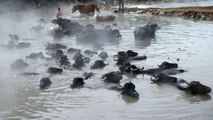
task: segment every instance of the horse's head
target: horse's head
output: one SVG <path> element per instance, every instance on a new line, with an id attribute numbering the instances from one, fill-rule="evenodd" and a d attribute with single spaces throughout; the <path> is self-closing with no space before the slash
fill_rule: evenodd
<path id="1" fill-rule="evenodd" d="M 74 5 L 72 9 L 72 13 L 73 13 L 77 10 L 81 9 L 83 6 L 84 5 Z"/>

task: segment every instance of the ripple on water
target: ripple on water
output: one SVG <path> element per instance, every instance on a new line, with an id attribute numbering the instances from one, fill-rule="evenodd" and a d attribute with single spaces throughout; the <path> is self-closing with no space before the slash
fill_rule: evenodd
<path id="1" fill-rule="evenodd" d="M 4 31 L 0 33 L 1 38 L 1 42 L 7 42 L 8 39 L 7 34 L 12 33 L 20 35 L 21 39 L 33 38 L 26 40 L 32 42 L 32 47 L 24 50 L 14 50 L 8 51 L 1 49 L 1 56 L 0 81 L 1 79 L 0 90 L 1 95 L 0 104 L 1 118 L 16 119 L 75 119 L 79 120 L 90 119 L 114 119 L 118 120 L 137 119 L 158 119 L 167 120 L 174 119 L 178 120 L 185 119 L 210 119 L 213 117 L 211 111 L 213 108 L 211 97 L 212 93 L 208 96 L 190 96 L 170 85 L 162 85 L 150 84 L 150 76 L 145 75 L 131 76 L 124 76 L 121 85 L 127 82 L 131 81 L 136 85 L 136 89 L 140 95 L 139 101 L 122 97 L 119 92 L 107 90 L 100 77 L 108 71 L 117 71 L 118 69 L 113 60 L 113 57 L 118 51 L 130 49 L 136 51 L 141 55 L 146 55 L 148 60 L 134 62 L 137 66 L 148 68 L 154 68 L 164 61 L 175 62 L 179 59 L 178 63 L 180 67 L 188 71 L 175 77 L 186 79 L 187 81 L 198 80 L 207 85 L 213 88 L 213 82 L 211 81 L 213 64 L 212 50 L 213 40 L 212 42 L 213 33 L 212 29 L 213 25 L 212 22 L 196 22 L 177 18 L 159 17 L 135 14 L 123 14 L 116 15 L 117 19 L 116 21 L 123 37 L 117 44 L 106 44 L 102 50 L 97 50 L 98 52 L 107 51 L 109 56 L 105 62 L 111 64 L 100 70 L 90 70 L 93 61 L 100 58 L 95 54 L 91 59 L 91 63 L 87 64 L 81 71 L 73 70 L 65 70 L 62 74 L 51 76 L 52 84 L 48 90 L 40 91 L 38 85 L 41 78 L 49 75 L 45 70 L 51 66 L 58 66 L 53 62 L 42 62 L 41 60 L 33 61 L 26 60 L 31 64 L 29 70 L 34 70 L 42 74 L 38 76 L 34 76 L 22 77 L 9 70 L 9 66 L 16 58 L 23 58 L 30 53 L 36 51 L 43 51 L 47 42 L 53 42 L 51 36 L 47 35 L 47 32 L 41 33 L 32 33 L 28 30 L 34 25 L 39 24 L 35 20 L 41 18 L 29 12 L 24 15 L 30 15 L 25 20 L 21 19 L 26 17 L 22 14 L 19 19 L 20 21 L 18 25 L 11 19 L 11 15 L 0 16 L 3 20 L 1 26 Z M 134 40 L 133 30 L 137 26 L 142 26 L 150 22 L 156 22 L 162 28 L 156 32 L 156 39 L 151 41 L 138 41 Z M 83 72 L 93 71 L 96 76 L 86 81 L 86 86 L 97 88 L 93 89 L 86 88 L 73 90 L 69 87 L 74 77 L 81 77 Z M 92 16 L 86 17 L 76 13 L 74 14 L 67 14 L 65 18 L 71 18 L 71 20 L 80 22 L 84 25 L 91 23 L 96 24 L 96 27 L 102 27 L 108 23 L 96 23 Z M 61 42 L 69 47 L 79 48 L 83 50 L 92 48 L 88 46 L 83 46 L 76 44 L 75 37 L 70 38 L 63 38 Z M 45 27 L 49 28 L 53 24 L 46 24 Z M 103 11 L 103 14 L 108 14 L 112 12 Z M 73 63 L 72 56 L 68 56 L 72 63 Z"/>

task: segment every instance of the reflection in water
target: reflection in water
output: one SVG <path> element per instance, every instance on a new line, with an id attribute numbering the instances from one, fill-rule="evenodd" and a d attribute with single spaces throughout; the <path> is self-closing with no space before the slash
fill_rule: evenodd
<path id="1" fill-rule="evenodd" d="M 127 96 L 121 96 L 121 99 L 125 101 L 127 103 L 133 103 L 138 102 L 139 99 L 137 98 L 135 98 Z"/>
<path id="2" fill-rule="evenodd" d="M 139 47 L 140 46 L 143 48 L 145 48 L 151 45 L 151 41 L 153 40 L 135 40 L 135 45 Z"/>
<path id="3" fill-rule="evenodd" d="M 203 101 L 207 101 L 211 100 L 211 96 L 209 95 L 190 95 L 186 93 L 182 93 L 180 97 L 178 97 L 178 100 L 183 101 L 181 100 L 186 101 L 187 101 L 191 103 L 198 103 Z"/>

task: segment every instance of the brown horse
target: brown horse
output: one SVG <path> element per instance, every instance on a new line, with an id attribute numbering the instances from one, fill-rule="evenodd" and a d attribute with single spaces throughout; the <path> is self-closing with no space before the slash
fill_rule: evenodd
<path id="1" fill-rule="evenodd" d="M 110 21 L 114 21 L 115 17 L 114 15 L 98 16 L 97 14 L 96 19 L 96 21 L 99 22 L 105 22 Z"/>
<path id="2" fill-rule="evenodd" d="M 93 4 L 86 4 L 84 5 L 74 5 L 72 11 L 73 14 L 76 10 L 80 10 L 78 11 L 82 14 L 87 14 L 94 13 L 96 9 L 99 13 L 99 9 L 97 5 Z"/>

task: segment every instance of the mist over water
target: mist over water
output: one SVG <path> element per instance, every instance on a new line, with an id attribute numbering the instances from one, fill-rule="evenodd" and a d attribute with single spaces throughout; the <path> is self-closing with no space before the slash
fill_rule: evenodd
<path id="1" fill-rule="evenodd" d="M 103 50 L 96 50 L 99 52 L 106 51 L 110 57 L 106 59 L 105 63 L 110 63 L 102 70 L 89 70 L 94 61 L 100 59 L 96 54 L 91 58 L 91 62 L 84 67 L 83 70 L 64 70 L 62 74 L 51 76 L 52 84 L 48 90 L 41 91 L 38 86 L 41 78 L 50 76 L 46 72 L 48 67 L 55 67 L 58 65 L 53 61 L 48 62 L 41 60 L 29 60 L 25 57 L 33 52 L 41 52 L 46 53 L 45 48 L 48 42 L 55 42 L 49 33 L 49 29 L 54 25 L 49 22 L 55 17 L 56 7 L 28 10 L 16 12 L 11 11 L 7 12 L 6 5 L 4 10 L 1 6 L 0 13 L 0 44 L 6 44 L 10 39 L 7 34 L 18 34 L 20 41 L 31 42 L 30 48 L 20 49 L 14 49 L 10 50 L 0 47 L 0 96 L 0 119 L 67 119 L 78 120 L 93 119 L 106 120 L 110 119 L 123 120 L 135 119 L 136 120 L 153 120 L 157 119 L 168 120 L 173 119 L 180 120 L 184 119 L 207 120 L 213 118 L 212 111 L 213 107 L 212 102 L 212 92 L 207 96 L 191 96 L 184 93 L 169 85 L 158 85 L 150 83 L 150 76 L 145 75 L 131 76 L 124 76 L 121 85 L 127 82 L 131 81 L 136 85 L 136 89 L 140 95 L 139 100 L 135 101 L 121 96 L 119 92 L 107 90 L 100 77 L 107 72 L 119 70 L 112 58 L 118 51 L 131 49 L 139 53 L 139 55 L 147 55 L 147 61 L 138 61 L 133 63 L 141 67 L 149 68 L 153 68 L 164 61 L 173 62 L 178 63 L 179 67 L 188 71 L 184 73 L 175 76 L 189 81 L 196 80 L 212 88 L 213 88 L 212 76 L 213 60 L 213 40 L 213 25 L 211 21 L 203 21 L 195 22 L 191 20 L 186 20 L 179 18 L 158 17 L 145 15 L 133 14 L 116 14 L 116 19 L 117 27 L 120 31 L 122 38 L 118 43 L 114 44 L 109 43 L 104 45 Z M 150 22 L 157 24 L 162 28 L 156 32 L 156 39 L 151 41 L 135 41 L 133 34 L 134 28 L 138 26 L 142 26 Z M 109 23 L 111 25 L 115 22 L 105 23 L 96 23 L 93 16 L 85 16 L 81 15 L 77 12 L 72 14 L 70 5 L 59 5 L 64 13 L 63 17 L 79 22 L 83 25 L 94 24 L 96 28 L 102 28 Z M 92 72 L 96 75 L 86 82 L 85 86 L 98 88 L 94 89 L 85 88 L 72 90 L 69 86 L 74 78 L 82 76 L 83 72 Z M 74 37 L 65 37 L 59 42 L 70 47 L 82 49 L 82 51 L 89 49 L 94 49 L 90 46 L 77 44 Z M 30 65 L 25 69 L 16 71 L 10 69 L 10 64 L 20 57 Z M 41 73 L 37 76 L 22 76 L 18 74 L 25 71 Z M 32 26 L 40 25 L 44 27 L 41 31 L 37 32 L 31 30 Z M 201 5 L 213 4 L 210 1 L 199 1 L 194 3 Z M 162 7 L 170 5 L 170 3 L 155 3 L 151 6 L 157 6 Z M 101 14 L 114 14 L 110 11 L 101 10 Z M 38 21 L 43 17 L 48 23 L 41 23 Z M 190 5 L 191 0 L 183 4 Z M 72 62 L 72 55 L 67 55 Z"/>

